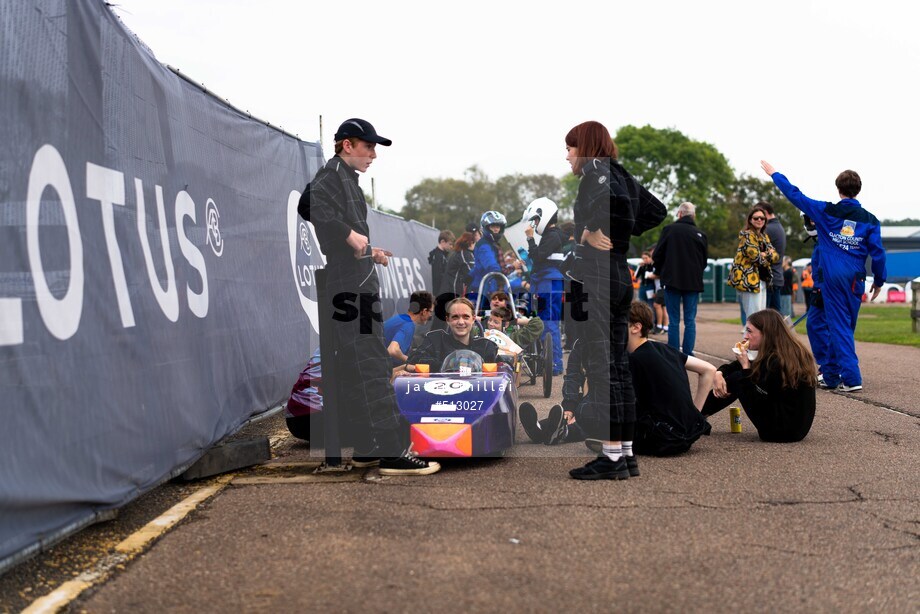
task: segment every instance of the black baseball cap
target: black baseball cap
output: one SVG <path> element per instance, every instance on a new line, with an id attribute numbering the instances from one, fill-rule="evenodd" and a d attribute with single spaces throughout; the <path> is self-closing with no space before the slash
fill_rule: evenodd
<path id="1" fill-rule="evenodd" d="M 466 225 L 466 231 L 472 233 L 479 231 L 479 226 L 475 222 L 471 222 Z"/>
<path id="2" fill-rule="evenodd" d="M 352 118 L 342 122 L 334 136 L 336 142 L 349 138 L 358 138 L 367 142 L 376 143 L 386 146 L 390 146 L 393 142 L 391 140 L 378 135 L 371 123 L 359 118 Z"/>

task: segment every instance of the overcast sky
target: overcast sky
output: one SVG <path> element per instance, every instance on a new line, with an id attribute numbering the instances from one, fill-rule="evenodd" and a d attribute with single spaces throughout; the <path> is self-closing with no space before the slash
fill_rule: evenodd
<path id="1" fill-rule="evenodd" d="M 711 143 L 726 156 L 735 171 L 761 176 L 759 159 L 767 159 L 812 198 L 837 200 L 833 180 L 840 171 L 851 167 L 863 176 L 862 204 L 880 218 L 920 217 L 915 183 L 920 137 L 917 96 L 920 73 L 920 10 L 910 3 L 879 1 L 688 2 L 684 0 L 632 2 L 397 2 L 269 0 L 116 0 L 116 13 L 153 51 L 160 62 L 171 65 L 239 107 L 309 141 L 319 140 L 319 115 L 323 117 L 324 151 L 331 157 L 331 138 L 340 122 L 354 115 L 368 120 L 395 144 L 383 149 L 362 183 L 367 191 L 374 176 L 378 201 L 387 208 L 402 208 L 405 191 L 426 177 L 462 177 L 465 169 L 477 163 L 492 179 L 508 173 L 566 173 L 564 135 L 573 125 L 589 119 L 602 122 L 614 133 L 622 124 L 674 128 L 694 139 Z"/>

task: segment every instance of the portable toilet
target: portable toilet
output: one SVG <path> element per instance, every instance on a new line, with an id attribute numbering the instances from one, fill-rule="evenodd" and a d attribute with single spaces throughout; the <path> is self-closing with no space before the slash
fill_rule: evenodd
<path id="1" fill-rule="evenodd" d="M 700 297 L 700 302 L 719 302 L 721 294 L 720 290 L 716 284 L 716 264 L 714 259 L 707 259 L 707 265 L 703 273 L 703 291 Z"/>
<path id="2" fill-rule="evenodd" d="M 720 285 L 722 290 L 722 302 L 737 302 L 737 293 L 735 289 L 727 285 L 727 281 L 729 280 L 731 266 L 733 262 L 733 258 L 722 258 L 715 261 L 715 266 L 721 270 L 721 281 Z"/>

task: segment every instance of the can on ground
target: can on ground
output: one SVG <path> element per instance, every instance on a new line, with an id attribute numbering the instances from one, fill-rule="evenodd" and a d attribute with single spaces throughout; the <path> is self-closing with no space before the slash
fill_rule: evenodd
<path id="1" fill-rule="evenodd" d="M 741 412 L 740 407 L 731 407 L 729 411 L 730 419 L 730 429 L 732 433 L 742 433 Z"/>

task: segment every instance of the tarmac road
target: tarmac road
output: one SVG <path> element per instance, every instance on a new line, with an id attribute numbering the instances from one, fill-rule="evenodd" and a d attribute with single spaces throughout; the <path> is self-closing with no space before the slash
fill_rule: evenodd
<path id="1" fill-rule="evenodd" d="M 588 460 L 591 454 L 580 444 L 551 447 L 528 444 L 519 428 L 518 445 L 506 459 L 449 462 L 439 474 L 415 478 L 381 478 L 375 470 L 311 475 L 308 448 L 290 437 L 280 442 L 272 464 L 239 473 L 234 481 L 122 570 L 82 594 L 69 610 L 90 612 L 309 611 L 507 610 L 748 611 L 784 610 L 917 612 L 920 599 L 920 413 L 916 405 L 920 349 L 858 343 L 866 391 L 849 395 L 820 391 L 815 425 L 807 439 L 797 444 L 763 444 L 746 419 L 743 434 L 730 434 L 727 411 L 712 417 L 713 435 L 700 440 L 688 454 L 671 459 L 640 457 L 641 477 L 622 482 L 583 483 L 567 478 L 567 470 Z M 698 322 L 698 354 L 717 364 L 728 358 L 739 327 L 717 322 L 737 314 L 736 306 L 702 305 Z M 534 387 L 524 387 L 521 395 L 545 414 L 553 400 L 544 400 Z M 14 588 L 3 578 L 0 601 Z"/>

